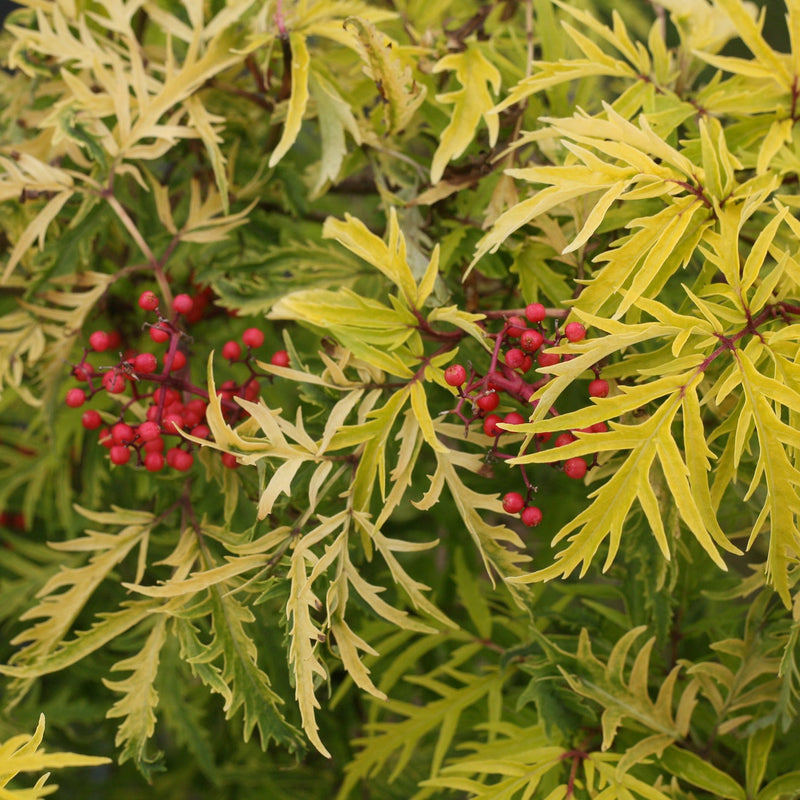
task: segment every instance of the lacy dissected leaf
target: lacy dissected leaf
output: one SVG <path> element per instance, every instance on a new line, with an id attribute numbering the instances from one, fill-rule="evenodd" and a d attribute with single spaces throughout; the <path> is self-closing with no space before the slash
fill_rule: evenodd
<path id="1" fill-rule="evenodd" d="M 382 106 L 384 124 L 388 135 L 403 130 L 409 123 L 426 96 L 426 87 L 415 80 L 409 67 L 404 64 L 398 54 L 398 45 L 364 18 L 350 17 L 345 22 L 345 29 L 354 36 L 354 40 L 358 43 L 357 50 L 363 61 L 365 74 L 375 82 Z"/>
<path id="2" fill-rule="evenodd" d="M 479 122 L 483 118 L 488 128 L 491 142 L 496 141 L 499 124 L 498 116 L 487 115 L 494 102 L 488 87 L 491 86 L 495 94 L 499 91 L 501 79 L 499 71 L 487 58 L 480 47 L 474 43 L 470 43 L 465 50 L 459 53 L 450 53 L 439 60 L 433 68 L 433 72 L 453 71 L 462 89 L 436 96 L 437 102 L 453 105 L 449 124 L 441 134 L 440 141 L 431 163 L 431 182 L 436 184 L 440 180 L 447 164 L 464 152 L 475 136 Z"/>
<path id="3" fill-rule="evenodd" d="M 35 732 L 30 736 L 22 734 L 11 738 L 0 744 L 0 794 L 4 800 L 40 800 L 54 791 L 57 787 L 53 785 L 45 786 L 50 770 L 68 767 L 87 767 L 108 764 L 110 760 L 103 757 L 94 757 L 65 752 L 48 753 L 39 748 L 43 739 L 45 727 L 45 716 L 41 714 Z M 36 781 L 35 786 L 29 789 L 21 789 L 7 786 L 22 772 L 40 772 L 49 771 Z"/>
<path id="4" fill-rule="evenodd" d="M 283 701 L 272 688 L 269 676 L 259 667 L 257 645 L 247 628 L 256 620 L 250 609 L 222 586 L 213 586 L 180 609 L 175 624 L 181 647 L 181 656 L 190 666 L 194 674 L 210 689 L 223 697 L 226 719 L 231 719 L 241 708 L 243 713 L 243 739 L 248 742 L 254 729 L 258 730 L 261 745 L 264 750 L 272 740 L 292 751 L 299 750 L 301 745 L 299 732 L 285 719 L 281 711 Z M 208 624 L 210 640 L 203 641 L 199 626 Z"/>
<path id="5" fill-rule="evenodd" d="M 433 776 L 437 772 L 453 741 L 461 714 L 486 699 L 490 710 L 489 718 L 492 722 L 493 698 L 503 689 L 504 677 L 502 673 L 492 670 L 482 675 L 474 675 L 453 669 L 442 671 L 442 678 L 450 678 L 448 682 L 434 675 L 415 678 L 414 683 L 433 693 L 436 698 L 420 705 L 391 700 L 380 703 L 383 710 L 401 719 L 395 722 L 376 722 L 369 726 L 369 736 L 357 741 L 363 748 L 348 765 L 345 779 L 337 797 L 346 799 L 357 785 L 391 766 L 390 782 L 396 779 L 407 765 L 415 750 L 428 735 L 436 734 L 436 744 L 431 772 Z"/>
<path id="6" fill-rule="evenodd" d="M 278 163 L 294 143 L 298 136 L 309 97 L 309 85 L 310 55 L 307 48 L 305 36 L 294 32 L 289 35 L 289 47 L 291 54 L 291 92 L 286 113 L 286 119 L 281 138 L 271 155 L 269 161 L 269 166 L 273 167 Z"/>
<path id="7" fill-rule="evenodd" d="M 10 670 L 30 671 L 34 673 L 51 671 L 50 660 L 69 644 L 63 642 L 75 620 L 101 583 L 108 578 L 110 572 L 125 559 L 134 548 L 139 547 L 142 554 L 146 553 L 149 538 L 155 519 L 151 513 L 121 509 L 99 513 L 78 508 L 79 512 L 93 522 L 117 527 L 116 533 L 105 533 L 88 529 L 85 537 L 50 545 L 58 550 L 75 553 L 86 552 L 93 554 L 85 566 L 66 566 L 50 578 L 38 593 L 41 601 L 21 616 L 20 620 L 41 620 L 12 639 L 11 643 L 24 645 L 10 658 Z M 84 634 L 77 646 L 78 655 L 73 660 L 84 656 L 140 620 L 145 611 L 135 605 L 123 612 L 118 612 L 91 634 Z"/>
<path id="8" fill-rule="evenodd" d="M 649 639 L 637 652 L 627 678 L 627 660 L 631 648 L 644 631 L 643 626 L 631 630 L 618 640 L 604 665 L 593 653 L 589 636 L 585 628 L 580 635 L 575 670 L 559 667 L 572 688 L 578 693 L 599 703 L 602 708 L 603 750 L 607 750 L 612 745 L 619 727 L 626 718 L 633 720 L 655 735 L 647 744 L 647 750 L 638 754 L 639 759 L 653 752 L 662 752 L 671 741 L 681 740 L 687 735 L 695 706 L 699 683 L 692 680 L 684 687 L 676 704 L 675 694 L 682 666 L 675 666 L 662 681 L 655 702 L 650 697 L 650 656 L 656 638 Z"/>
<path id="9" fill-rule="evenodd" d="M 108 711 L 107 718 L 124 718 L 118 729 L 115 743 L 121 750 L 119 758 L 121 764 L 132 758 L 142 774 L 149 779 L 153 772 L 163 769 L 161 752 L 147 753 L 147 746 L 155 730 L 156 718 L 155 711 L 160 697 L 154 686 L 158 674 L 160 654 L 166 638 L 167 618 L 161 615 L 156 621 L 142 649 L 135 655 L 119 662 L 112 667 L 112 671 L 128 671 L 132 674 L 126 679 L 113 681 L 103 678 L 104 686 L 123 695 Z"/>

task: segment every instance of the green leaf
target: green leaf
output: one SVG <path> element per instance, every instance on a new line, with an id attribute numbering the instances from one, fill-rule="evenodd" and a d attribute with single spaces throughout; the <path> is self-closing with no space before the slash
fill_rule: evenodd
<path id="1" fill-rule="evenodd" d="M 745 790 L 729 775 L 688 750 L 676 747 L 671 747 L 665 751 L 659 759 L 662 765 L 677 778 L 710 793 L 714 796 L 728 800 L 746 800 Z"/>

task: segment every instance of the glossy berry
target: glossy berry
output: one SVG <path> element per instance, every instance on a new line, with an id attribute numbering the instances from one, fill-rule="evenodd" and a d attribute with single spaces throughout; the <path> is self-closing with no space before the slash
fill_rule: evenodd
<path id="1" fill-rule="evenodd" d="M 539 349 L 542 345 L 544 341 L 544 338 L 540 332 L 532 329 L 524 330 L 520 337 L 520 345 L 523 350 L 530 353 Z"/>
<path id="2" fill-rule="evenodd" d="M 73 376 L 80 381 L 88 381 L 94 373 L 94 369 L 91 364 L 84 362 L 75 366 L 72 371 Z"/>
<path id="3" fill-rule="evenodd" d="M 110 430 L 108 428 L 104 428 L 100 430 L 98 439 L 100 444 L 104 447 L 108 449 L 112 447 L 114 443 L 111 436 Z"/>
<path id="4" fill-rule="evenodd" d="M 545 368 L 553 366 L 561 361 L 561 354 L 540 351 L 537 358 L 540 367 Z"/>
<path id="5" fill-rule="evenodd" d="M 517 514 L 524 508 L 525 502 L 522 496 L 519 492 L 509 492 L 504 495 L 502 501 L 503 509 L 510 514 Z"/>
<path id="6" fill-rule="evenodd" d="M 186 355 L 181 350 L 177 350 L 173 353 L 173 357 L 169 368 L 171 372 L 180 370 L 186 365 L 187 361 Z M 168 360 L 165 354 L 164 361 L 166 366 Z"/>
<path id="7" fill-rule="evenodd" d="M 192 467 L 194 459 L 192 454 L 179 448 L 171 448 L 167 453 L 167 463 L 175 469 L 179 471 L 187 471 Z"/>
<path id="8" fill-rule="evenodd" d="M 170 336 L 170 332 L 166 329 L 160 326 L 151 326 L 149 329 L 149 335 L 154 342 L 161 344 L 169 340 Z"/>
<path id="9" fill-rule="evenodd" d="M 488 436 L 494 437 L 503 433 L 503 430 L 497 427 L 498 422 L 502 421 L 501 415 L 496 414 L 490 414 L 484 419 L 483 426 L 483 432 Z"/>
<path id="10" fill-rule="evenodd" d="M 270 361 L 271 365 L 281 367 L 290 367 L 290 360 L 288 352 L 285 350 L 279 350 L 272 354 Z"/>
<path id="11" fill-rule="evenodd" d="M 114 445 L 123 445 L 132 443 L 134 441 L 135 435 L 134 429 L 126 423 L 121 422 L 114 425 L 111 429 L 111 434 Z"/>
<path id="12" fill-rule="evenodd" d="M 138 437 L 144 442 L 152 441 L 159 438 L 161 431 L 160 427 L 155 421 L 145 421 L 138 426 L 137 431 Z"/>
<path id="13" fill-rule="evenodd" d="M 247 328 L 242 335 L 242 341 L 247 347 L 254 348 L 258 348 L 262 346 L 265 338 L 263 332 L 257 328 Z"/>
<path id="14" fill-rule="evenodd" d="M 596 379 L 591 381 L 588 388 L 589 397 L 603 398 L 607 397 L 609 390 L 609 386 L 608 382 L 602 379 Z"/>
<path id="15" fill-rule="evenodd" d="M 526 506 L 521 513 L 521 519 L 524 524 L 529 527 L 536 527 L 541 523 L 543 516 L 541 510 L 535 506 Z"/>
<path id="16" fill-rule="evenodd" d="M 146 311 L 155 311 L 159 305 L 159 300 L 155 293 L 149 290 L 146 290 L 139 295 L 138 304 L 140 308 Z"/>
<path id="17" fill-rule="evenodd" d="M 523 374 L 529 371 L 533 365 L 533 360 L 530 355 L 526 355 L 523 360 L 522 364 L 519 370 Z"/>
<path id="18" fill-rule="evenodd" d="M 524 417 L 518 412 L 508 412 L 503 419 L 503 424 L 516 425 L 523 424 L 525 421 Z"/>
<path id="19" fill-rule="evenodd" d="M 114 445 L 110 448 L 109 455 L 111 462 L 117 465 L 122 465 L 129 462 L 131 455 L 130 451 L 127 446 L 119 445 Z"/>
<path id="20" fill-rule="evenodd" d="M 159 471 L 164 467 L 165 461 L 164 456 L 159 452 L 148 452 L 144 458 L 144 465 L 146 470 L 150 472 L 155 472 Z"/>
<path id="21" fill-rule="evenodd" d="M 465 367 L 460 364 L 452 364 L 445 369 L 444 376 L 445 381 L 449 386 L 456 387 L 463 385 L 467 377 L 467 373 Z"/>
<path id="22" fill-rule="evenodd" d="M 587 471 L 587 465 L 584 459 L 579 457 L 576 457 L 565 460 L 564 464 L 564 473 L 571 479 L 579 480 L 583 478 Z"/>
<path id="23" fill-rule="evenodd" d="M 89 337 L 89 343 L 92 349 L 97 352 L 105 352 L 111 345 L 111 340 L 108 333 L 104 331 L 94 331 Z"/>
<path id="24" fill-rule="evenodd" d="M 192 436 L 203 439 L 207 439 L 210 435 L 210 431 L 209 427 L 204 424 L 200 424 L 192 428 L 190 432 Z"/>
<path id="25" fill-rule="evenodd" d="M 560 447 L 565 446 L 577 440 L 572 434 L 568 432 L 564 432 L 559 435 L 556 439 L 554 443 L 554 447 Z"/>
<path id="26" fill-rule="evenodd" d="M 525 354 L 520 348 L 511 348 L 506 352 L 505 361 L 507 366 L 513 369 L 517 369 L 522 366 L 525 358 Z"/>
<path id="27" fill-rule="evenodd" d="M 542 322 L 546 317 L 546 308 L 540 303 L 533 303 L 526 306 L 525 315 L 528 321 L 536 323 Z"/>
<path id="28" fill-rule="evenodd" d="M 110 394 L 119 394 L 125 391 L 126 383 L 124 376 L 115 370 L 106 372 L 102 381 L 104 387 Z"/>
<path id="29" fill-rule="evenodd" d="M 120 347 L 122 342 L 121 336 L 119 332 L 114 330 L 108 333 L 108 345 L 109 349 L 116 349 Z"/>
<path id="30" fill-rule="evenodd" d="M 66 405 L 71 408 L 78 408 L 86 401 L 86 394 L 84 390 L 79 388 L 72 388 L 67 391 L 65 398 Z"/>
<path id="31" fill-rule="evenodd" d="M 172 300 L 172 308 L 175 313 L 187 315 L 192 310 L 194 303 L 192 297 L 187 294 L 179 294 Z"/>
<path id="32" fill-rule="evenodd" d="M 152 374 L 157 368 L 157 358 L 153 353 L 147 352 L 136 354 L 133 360 L 133 367 L 136 372 L 143 374 Z"/>
<path id="33" fill-rule="evenodd" d="M 506 323 L 506 332 L 509 338 L 519 338 L 527 326 L 526 318 L 514 315 L 509 317 Z"/>
<path id="34" fill-rule="evenodd" d="M 605 422 L 601 421 L 592 425 L 590 429 L 592 433 L 602 433 L 608 431 L 608 427 Z"/>
<path id="35" fill-rule="evenodd" d="M 89 409 L 82 413 L 81 422 L 83 427 L 88 430 L 94 430 L 98 428 L 102 425 L 102 419 L 99 413 L 93 409 Z"/>
<path id="36" fill-rule="evenodd" d="M 499 396 L 496 392 L 492 391 L 478 397 L 476 402 L 479 409 L 484 412 L 490 412 L 495 410 L 499 404 Z"/>
<path id="37" fill-rule="evenodd" d="M 162 419 L 163 428 L 165 433 L 172 434 L 176 433 L 183 428 L 185 422 L 181 414 L 175 413 L 165 413 Z"/>
<path id="38" fill-rule="evenodd" d="M 227 453 L 223 453 L 221 458 L 224 466 L 230 469 L 234 469 L 238 467 L 238 462 L 236 456 L 230 453 L 225 452 Z"/>
<path id="39" fill-rule="evenodd" d="M 223 345 L 222 352 L 223 357 L 230 361 L 237 361 L 241 356 L 241 347 L 237 341 L 229 340 Z"/>
<path id="40" fill-rule="evenodd" d="M 165 442 L 160 436 L 156 438 L 145 442 L 144 447 L 144 451 L 147 453 L 162 453 L 165 446 Z"/>
<path id="41" fill-rule="evenodd" d="M 586 329 L 582 324 L 575 322 L 566 324 L 564 331 L 566 337 L 570 342 L 575 343 L 584 339 L 586 334 Z"/>

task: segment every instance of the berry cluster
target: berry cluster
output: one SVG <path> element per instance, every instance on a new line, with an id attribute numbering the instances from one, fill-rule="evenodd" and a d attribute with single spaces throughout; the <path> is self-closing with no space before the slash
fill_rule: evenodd
<path id="1" fill-rule="evenodd" d="M 463 421 L 467 432 L 474 421 L 480 422 L 484 434 L 494 440 L 487 457 L 491 460 L 512 458 L 516 453 L 503 453 L 499 448 L 503 438 L 508 436 L 507 426 L 524 424 L 537 401 L 530 402 L 531 396 L 551 379 L 547 374 L 539 375 L 531 382 L 525 377 L 534 366 L 534 361 L 543 370 L 573 356 L 550 351 L 565 340 L 571 343 L 581 342 L 586 336 L 586 328 L 578 322 L 567 323 L 561 330 L 557 327 L 550 333 L 544 324 L 548 316 L 548 310 L 538 302 L 526 306 L 523 314 L 496 314 L 503 319 L 502 328 L 496 333 L 487 335 L 495 340 L 489 368 L 482 374 L 476 371 L 474 365 L 452 364 L 444 371 L 444 381 L 458 392 L 458 401 L 452 412 Z M 503 508 L 508 514 L 519 515 L 525 525 L 535 528 L 543 519 L 541 510 L 529 502 L 537 489 L 529 480 L 525 467 L 520 467 L 525 492 L 509 491 L 502 498 Z M 591 466 L 580 456 L 556 461 L 566 476 L 576 480 L 583 479 Z M 599 369 L 594 369 L 595 375 L 588 388 L 588 397 L 601 398 L 608 396 L 610 387 L 607 381 L 599 377 Z M 575 441 L 574 431 L 564 431 L 553 440 L 553 447 L 558 448 Z M 553 436 L 548 432 L 539 434 L 533 439 L 533 446 L 540 450 Z M 599 433 L 607 430 L 606 423 L 599 422 L 582 432 Z M 515 409 L 498 413 L 503 402 L 512 402 Z M 558 414 L 554 408 L 549 413 Z"/>
<path id="2" fill-rule="evenodd" d="M 158 295 L 147 289 L 137 298 L 140 309 L 156 316 L 156 322 L 145 322 L 152 344 L 164 346 L 159 352 L 128 350 L 113 365 L 93 366 L 88 359 L 91 354 L 117 350 L 123 345 L 118 332 L 94 331 L 79 363 L 73 366 L 72 375 L 83 385 L 71 388 L 65 394 L 65 405 L 78 410 L 97 395 L 122 395 L 129 391 L 131 396 L 123 401 L 121 409 L 110 419 L 94 408 L 83 410 L 81 420 L 84 429 L 99 431 L 99 442 L 108 449 L 109 460 L 118 466 L 132 462 L 151 472 L 159 472 L 166 466 L 180 472 L 188 471 L 194 463 L 194 443 L 182 436 L 186 432 L 197 439 L 210 439 L 210 430 L 206 422 L 208 394 L 190 381 L 188 346 L 191 338 L 186 334 L 184 323 L 199 320 L 210 299 L 205 291 L 194 297 L 180 293 L 173 298 L 169 315 L 162 316 Z M 248 328 L 242 333 L 241 343 L 231 340 L 223 346 L 223 355 L 231 362 L 239 362 L 247 368 L 248 375 L 241 381 L 227 380 L 218 389 L 224 416 L 230 424 L 237 423 L 245 413 L 234 398 L 241 397 L 254 402 L 260 394 L 259 377 L 272 378 L 255 371 L 253 351 L 264 345 L 264 333 L 257 328 Z M 287 351 L 280 350 L 272 355 L 272 364 L 289 366 Z M 238 465 L 234 456 L 223 454 L 222 463 L 232 469 Z M 129 412 L 140 419 L 125 419 Z M 146 406 L 142 420 L 142 402 Z"/>

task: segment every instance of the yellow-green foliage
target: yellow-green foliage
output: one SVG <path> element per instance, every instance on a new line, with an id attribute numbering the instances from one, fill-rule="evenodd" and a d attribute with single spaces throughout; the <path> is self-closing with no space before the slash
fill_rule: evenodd
<path id="1" fill-rule="evenodd" d="M 800 145 L 794 135 L 800 95 L 800 0 L 786 0 L 786 19 L 741 0 L 662 0 L 652 3 L 451 0 L 237 0 L 233 2 L 23 0 L 0 40 L 6 71 L 0 77 L 0 229 L 6 245 L 0 268 L 0 511 L 4 511 L 0 568 L 2 726 L 28 724 L 44 707 L 61 736 L 134 763 L 158 796 L 543 798 L 776 800 L 800 796 L 795 747 L 800 689 L 800 488 Z M 80 361 L 135 372 L 117 351 L 89 356 L 88 333 L 115 327 L 127 352 L 154 348 L 136 299 L 144 288 L 158 292 L 164 323 L 174 295 L 206 288 L 214 303 L 179 342 L 190 363 L 177 377 L 159 369 L 158 382 L 207 400 L 210 438 L 186 429 L 182 445 L 197 454 L 192 471 L 150 473 L 136 459 L 117 467 L 63 399 Z M 534 302 L 547 306 L 546 349 L 561 359 L 505 386 L 501 410 L 524 413 L 497 438 L 485 432 L 474 403 L 444 379 L 450 365 L 513 382 L 504 366 L 504 320 Z M 91 397 L 105 425 L 146 420 L 153 384 L 135 374 L 123 394 Z M 0 746 L 0 787 L 18 770 L 101 763 L 102 758 L 35 756 L 43 724 L 32 739 Z M 543 524 L 531 531 L 503 510 L 502 494 L 520 488 L 543 510 Z M 264 330 L 267 342 L 243 364 L 224 363 L 222 347 L 249 326 Z M 224 380 L 238 367 L 260 381 L 257 392 L 232 398 Z M 591 466 L 585 482 L 569 482 L 560 464 L 580 456 Z M 608 397 L 587 397 L 587 382 L 599 375 L 611 384 Z M 589 335 L 570 343 L 564 325 L 581 322 Z M 0 791 L 0 797 L 41 797 L 43 780 L 33 790 Z M 575 440 L 557 449 L 541 443 L 567 430 Z M 111 786 L 141 781 L 121 768 Z M 271 361 L 268 350 L 287 350 L 289 364 Z M 773 42 L 788 30 L 788 53 Z"/>

